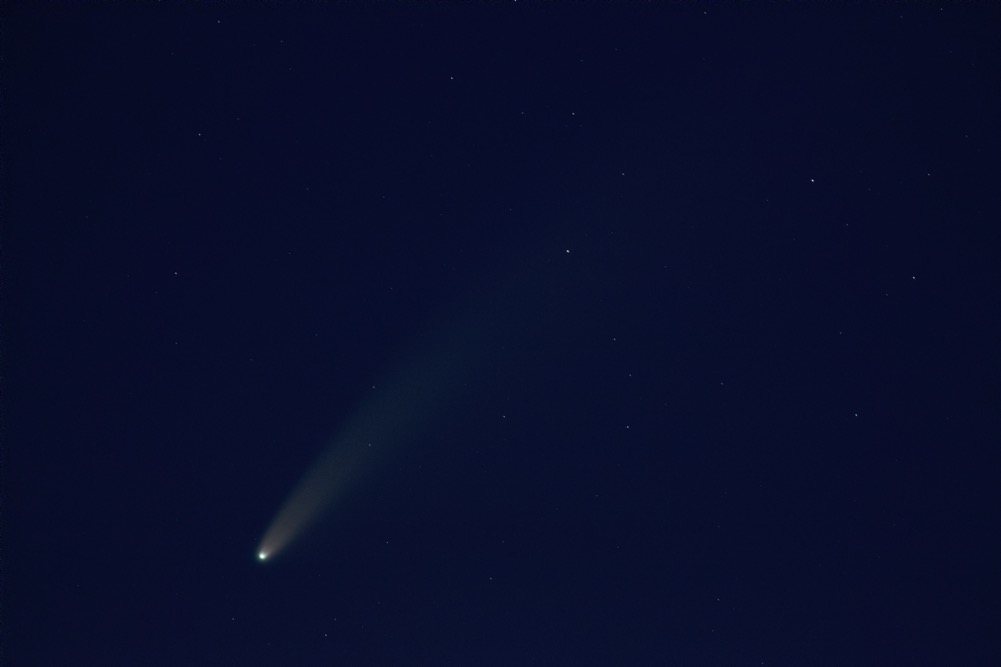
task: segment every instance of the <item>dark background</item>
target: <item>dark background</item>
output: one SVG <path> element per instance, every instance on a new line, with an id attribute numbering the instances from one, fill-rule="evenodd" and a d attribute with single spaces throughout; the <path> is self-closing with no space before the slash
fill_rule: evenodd
<path id="1" fill-rule="evenodd" d="M 999 665 L 998 545 L 1001 299 L 997 224 L 1001 221 L 1001 19 L 991 5 L 901 4 L 876 7 L 514 4 L 87 6 L 8 4 L 3 11 L 2 661 L 4 665 Z M 324 520 L 271 562 L 256 561 L 257 542 L 297 480 L 348 420 L 415 363 L 429 376 L 420 426 Z M 434 341 L 455 341 L 463 367 L 439 372 Z"/>

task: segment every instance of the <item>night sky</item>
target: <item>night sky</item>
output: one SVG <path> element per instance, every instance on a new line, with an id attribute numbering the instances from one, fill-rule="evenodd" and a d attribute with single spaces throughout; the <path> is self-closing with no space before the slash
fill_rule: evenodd
<path id="1" fill-rule="evenodd" d="M 1001 368 L 1001 12 L 987 4 L 711 5 L 481 4 L 365 4 L 7 5 L 2 12 L 2 454 L 0 662 L 4 665 L 1001 665 Z M 319 513 L 294 531 L 279 513 L 312 469 Z M 275 518 L 291 534 L 280 549 L 261 545 Z"/>

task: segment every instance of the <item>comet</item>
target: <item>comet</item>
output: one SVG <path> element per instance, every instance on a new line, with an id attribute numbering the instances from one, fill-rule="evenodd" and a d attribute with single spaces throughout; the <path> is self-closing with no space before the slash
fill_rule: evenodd
<path id="1" fill-rule="evenodd" d="M 385 463 L 392 460 L 395 452 L 425 435 L 429 426 L 476 366 L 485 358 L 486 343 L 497 330 L 489 318 L 480 318 L 469 325 L 447 327 L 445 333 L 420 343 L 408 363 L 385 383 L 372 390 L 371 395 L 323 449 L 295 486 L 265 532 L 257 550 L 260 562 L 270 561 L 347 496 L 350 491 Z"/>
<path id="2" fill-rule="evenodd" d="M 545 308 L 546 283 L 526 265 L 519 265 L 517 270 L 498 282 L 490 295 L 469 293 L 465 316 L 439 318 L 440 326 L 430 329 L 431 333 L 415 344 L 407 362 L 385 382 L 372 390 L 342 427 L 320 451 L 279 509 L 265 532 L 256 551 L 260 562 L 270 562 L 320 519 L 343 501 L 354 487 L 366 481 L 379 467 L 392 460 L 399 449 L 425 437 L 435 420 L 460 392 L 469 392 L 469 380 L 477 375 L 491 377 L 491 382 L 480 382 L 477 386 L 484 390 L 494 383 L 495 376 L 484 372 L 486 362 L 501 354 L 509 357 L 517 346 L 528 340 L 523 334 L 527 325 L 537 330 L 540 317 L 550 317 L 551 308 Z M 544 257 L 546 268 L 550 259 Z"/>

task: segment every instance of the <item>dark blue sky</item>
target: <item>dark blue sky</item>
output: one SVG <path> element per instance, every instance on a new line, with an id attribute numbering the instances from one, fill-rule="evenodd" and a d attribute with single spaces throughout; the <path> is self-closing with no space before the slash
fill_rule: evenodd
<path id="1" fill-rule="evenodd" d="M 149 6 L 7 6 L 3 11 L 2 663 L 13 665 L 779 665 L 998 664 L 999 399 L 1001 162 L 1000 13 L 975 5 L 857 7 L 516 4 L 471 5 Z M 360 419 L 377 434 L 375 466 L 358 467 L 333 509 L 270 563 L 255 559 L 262 534 L 311 463 Z"/>

